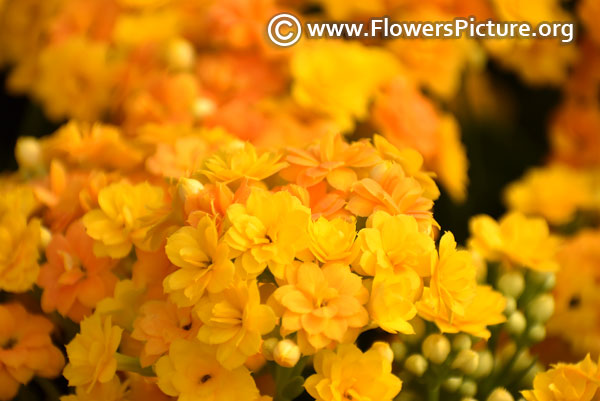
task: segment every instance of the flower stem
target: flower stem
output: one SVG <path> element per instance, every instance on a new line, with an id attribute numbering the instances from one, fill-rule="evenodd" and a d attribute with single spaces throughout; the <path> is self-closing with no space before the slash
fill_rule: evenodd
<path id="1" fill-rule="evenodd" d="M 137 373 L 143 376 L 155 376 L 154 372 L 150 366 L 146 367 L 141 367 L 140 363 L 139 358 L 126 355 L 117 352 L 115 354 L 115 358 L 117 361 L 117 370 Z"/>

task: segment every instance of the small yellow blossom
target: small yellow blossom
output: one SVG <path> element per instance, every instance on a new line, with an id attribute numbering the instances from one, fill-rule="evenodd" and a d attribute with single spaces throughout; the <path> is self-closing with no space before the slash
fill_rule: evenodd
<path id="1" fill-rule="evenodd" d="M 547 371 L 537 374 L 533 383 L 533 390 L 523 391 L 522 395 L 528 401 L 588 401 L 597 400 L 600 393 L 598 390 L 600 386 L 600 371 L 597 364 L 593 362 L 588 354 L 584 360 L 576 364 L 568 364 L 560 363 L 555 365 Z"/>
<path id="2" fill-rule="evenodd" d="M 99 315 L 95 314 L 81 321 L 81 332 L 66 346 L 69 362 L 62 373 L 68 381 L 70 386 L 87 386 L 86 392 L 90 392 L 96 383 L 104 384 L 110 382 L 115 376 L 117 365 L 115 355 L 121 340 L 122 329 L 113 325 L 110 316 L 103 320 Z"/>
<path id="3" fill-rule="evenodd" d="M 368 323 L 368 314 L 364 306 L 368 299 L 368 291 L 363 285 L 360 277 L 352 273 L 347 265 L 329 264 L 322 268 L 313 263 L 296 263 L 289 267 L 286 273 L 287 284 L 281 286 L 273 293 L 272 298 L 276 313 L 282 316 L 281 333 L 284 337 L 297 331 L 298 344 L 303 354 L 311 354 L 322 348 L 333 346 L 337 343 L 345 343 L 354 341 L 362 328 Z"/>
<path id="4" fill-rule="evenodd" d="M 67 395 L 60 397 L 60 401 L 129 401 L 128 382 L 122 383 L 116 375 L 113 379 L 106 383 L 100 384 L 96 384 L 88 393 L 84 387 L 76 387 L 75 394 Z"/>
<path id="5" fill-rule="evenodd" d="M 145 219 L 152 215 L 152 213 L 163 206 L 163 192 L 161 188 L 145 183 L 134 185 L 124 182 L 118 182 L 110 185 L 102 189 L 98 196 L 99 209 L 91 210 L 82 218 L 88 234 L 95 240 L 94 247 L 94 253 L 98 256 L 109 256 L 113 258 L 122 258 L 130 252 L 133 245 L 141 246 L 149 228 Z"/>
<path id="6" fill-rule="evenodd" d="M 40 268 L 38 262 L 41 227 L 38 219 L 32 219 L 27 223 L 27 217 L 15 210 L 4 210 L 0 212 L 0 289 L 12 292 L 24 292 L 30 289 L 37 279 Z"/>
<path id="7" fill-rule="evenodd" d="M 359 400 L 367 400 L 390 401 L 399 393 L 402 387 L 402 381 L 392 373 L 392 366 L 391 361 L 387 359 L 376 349 L 372 349 L 363 353 L 354 344 L 344 344 L 339 346 L 336 352 L 329 350 L 323 350 L 316 354 L 314 361 L 315 374 L 307 378 L 305 385 L 307 392 L 318 401 Z"/>
<path id="8" fill-rule="evenodd" d="M 215 221 L 206 215 L 198 223 L 197 227 L 182 227 L 168 238 L 166 248 L 167 256 L 172 263 L 180 268 L 166 277 L 163 284 L 165 292 L 169 294 L 175 303 L 180 307 L 193 305 L 201 298 L 205 291 L 213 293 L 220 292 L 232 282 L 234 274 L 234 266 L 230 259 L 230 250 L 227 244 L 219 239 Z"/>
<path id="9" fill-rule="evenodd" d="M 546 221 L 540 218 L 528 218 L 516 211 L 502 217 L 498 223 L 490 217 L 485 215 L 476 216 L 471 219 L 470 224 L 471 238 L 469 242 L 469 246 L 488 260 L 493 261 L 505 262 L 512 266 L 520 266 L 543 272 L 550 272 L 557 271 L 559 266 L 555 258 L 559 243 L 558 239 L 550 233 Z"/>
<path id="10" fill-rule="evenodd" d="M 377 269 L 392 270 L 396 272 L 410 270 L 423 277 L 430 276 L 432 260 L 435 256 L 435 245 L 431 237 L 424 233 L 420 232 L 418 224 L 414 217 L 406 215 L 397 215 L 393 216 L 384 211 L 377 211 L 367 220 L 367 228 L 360 230 L 356 243 L 360 250 L 360 255 L 353 263 L 353 267 L 358 273 L 369 276 L 374 276 Z"/>
<path id="11" fill-rule="evenodd" d="M 309 249 L 317 260 L 323 263 L 336 262 L 347 264 L 353 260 L 357 249 L 353 246 L 356 235 L 355 220 L 348 220 L 340 217 L 329 220 L 323 217 L 319 217 L 316 221 L 311 220 L 308 226 Z"/>
<path id="12" fill-rule="evenodd" d="M 178 339 L 171 344 L 168 355 L 161 357 L 155 366 L 155 370 L 158 377 L 158 385 L 162 391 L 168 395 L 175 397 L 180 401 L 255 401 L 259 396 L 257 388 L 249 371 L 243 366 L 230 370 L 225 369 L 216 359 L 216 351 L 214 347 L 201 343 Z"/>
<path id="13" fill-rule="evenodd" d="M 256 281 L 239 281 L 220 293 L 202 298 L 196 307 L 196 311 L 203 324 L 198 333 L 199 340 L 216 348 L 216 358 L 222 365 L 228 369 L 236 368 L 244 364 L 249 357 L 259 352 L 262 340 L 261 336 L 272 331 L 275 326 L 277 319 L 273 311 L 269 306 L 261 304 L 259 290 Z"/>
<path id="14" fill-rule="evenodd" d="M 279 278 L 283 277 L 285 266 L 292 262 L 297 252 L 306 248 L 307 244 L 307 228 L 310 218 L 310 210 L 301 204 L 299 199 L 284 191 L 273 193 L 254 187 L 245 205 L 239 204 L 232 204 L 227 211 L 227 216 L 230 226 L 225 235 L 225 241 L 233 251 L 233 256 L 237 257 L 237 261 L 250 277 L 259 275 L 267 265 L 274 276 Z"/>

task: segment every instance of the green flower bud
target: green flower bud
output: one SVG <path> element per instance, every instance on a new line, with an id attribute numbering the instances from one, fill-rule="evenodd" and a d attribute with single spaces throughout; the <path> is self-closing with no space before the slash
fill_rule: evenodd
<path id="1" fill-rule="evenodd" d="M 509 271 L 511 272 L 504 273 L 499 279 L 497 283 L 498 288 L 504 295 L 509 296 L 516 299 L 521 295 L 525 287 L 525 281 L 521 272 L 517 271 Z"/>
<path id="2" fill-rule="evenodd" d="M 404 365 L 405 369 L 413 374 L 418 377 L 420 377 L 424 374 L 428 367 L 428 363 L 426 359 L 420 354 L 413 354 L 406 359 Z"/>
<path id="3" fill-rule="evenodd" d="M 526 319 L 522 312 L 517 310 L 510 315 L 505 323 L 506 330 L 510 333 L 514 335 L 520 335 L 525 329 L 527 325 Z"/>
<path id="4" fill-rule="evenodd" d="M 480 378 L 487 377 L 491 373 L 494 366 L 494 359 L 492 354 L 489 350 L 485 350 L 478 353 L 479 355 L 479 363 L 476 371 L 471 375 L 476 378 Z"/>
<path id="5" fill-rule="evenodd" d="M 528 330 L 528 337 L 532 342 L 536 343 L 540 342 L 545 339 L 546 334 L 546 330 L 544 326 L 540 324 L 536 324 Z"/>
<path id="6" fill-rule="evenodd" d="M 506 304 L 504 312 L 506 315 L 510 315 L 511 314 L 517 310 L 517 303 L 515 299 L 509 296 L 507 296 L 505 297 L 506 301 Z"/>
<path id="7" fill-rule="evenodd" d="M 514 399 L 510 393 L 506 390 L 501 388 L 496 388 L 490 395 L 487 399 L 487 401 L 514 401 Z"/>
<path id="8" fill-rule="evenodd" d="M 377 341 L 372 344 L 371 349 L 375 350 L 381 354 L 384 359 L 389 361 L 390 363 L 393 362 L 394 358 L 394 354 L 392 349 L 388 343 L 383 341 Z"/>
<path id="9" fill-rule="evenodd" d="M 470 336 L 466 334 L 462 333 L 460 333 L 455 336 L 452 342 L 452 349 L 456 351 L 467 350 L 465 349 L 470 349 L 472 345 L 472 342 Z"/>
<path id="10" fill-rule="evenodd" d="M 451 392 L 456 392 L 459 388 L 462 382 L 462 377 L 458 376 L 452 376 L 454 377 L 449 377 L 445 379 L 442 383 L 442 388 L 447 391 L 453 393 Z"/>
<path id="11" fill-rule="evenodd" d="M 552 294 L 543 294 L 533 299 L 527 307 L 527 313 L 530 318 L 534 321 L 544 323 L 551 317 L 554 312 L 554 300 Z"/>
<path id="12" fill-rule="evenodd" d="M 477 385 L 475 381 L 471 380 L 465 380 L 461 385 L 459 389 L 460 394 L 465 397 L 472 397 L 476 395 L 477 391 Z"/>
<path id="13" fill-rule="evenodd" d="M 454 369 L 457 369 L 468 375 L 473 374 L 477 370 L 479 363 L 479 354 L 471 349 L 467 349 L 460 351 L 452 363 L 451 367 Z"/>
<path id="14" fill-rule="evenodd" d="M 430 334 L 424 341 L 422 345 L 422 351 L 424 356 L 431 361 L 436 364 L 441 364 L 445 361 L 449 354 L 451 349 L 451 346 L 448 338 L 441 334 Z"/>
<path id="15" fill-rule="evenodd" d="M 399 341 L 396 341 L 390 344 L 394 357 L 394 362 L 399 363 L 403 361 L 406 356 L 407 352 L 407 348 L 405 344 L 404 343 Z"/>

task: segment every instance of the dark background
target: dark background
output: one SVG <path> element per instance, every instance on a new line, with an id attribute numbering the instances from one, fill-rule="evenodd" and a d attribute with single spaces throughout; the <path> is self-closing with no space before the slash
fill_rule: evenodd
<path id="1" fill-rule="evenodd" d="M 537 89 L 526 86 L 514 75 L 497 69 L 492 62 L 488 68 L 490 76 L 495 88 L 501 88 L 503 93 L 510 101 L 513 112 L 510 119 L 503 121 L 497 118 L 492 121 L 473 117 L 467 107 L 455 106 L 462 133 L 462 140 L 467 149 L 470 182 L 466 202 L 456 205 L 444 192 L 435 205 L 435 217 L 443 229 L 452 231 L 462 244 L 468 235 L 468 218 L 474 214 L 485 213 L 497 218 L 505 211 L 502 201 L 502 189 L 510 182 L 520 177 L 527 168 L 543 163 L 548 150 L 546 133 L 549 117 L 561 98 L 557 90 L 545 88 Z M 4 170 L 15 170 L 14 148 L 17 137 L 22 135 L 41 136 L 52 133 L 60 124 L 48 122 L 38 105 L 21 96 L 12 96 L 7 93 L 4 86 L 6 71 L 0 71 L 0 129 L 1 137 L 0 158 L 0 168 Z M 452 111 L 453 105 L 448 106 Z"/>

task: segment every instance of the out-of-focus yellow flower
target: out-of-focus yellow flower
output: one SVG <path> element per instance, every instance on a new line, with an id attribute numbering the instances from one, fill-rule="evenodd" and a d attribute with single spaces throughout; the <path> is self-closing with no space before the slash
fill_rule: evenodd
<path id="1" fill-rule="evenodd" d="M 76 387 L 75 394 L 67 395 L 60 397 L 60 401 L 126 401 L 131 399 L 128 390 L 128 382 L 122 383 L 116 375 L 112 380 L 106 383 L 100 383 L 95 385 L 88 393 L 84 387 Z"/>
<path id="2" fill-rule="evenodd" d="M 117 365 L 115 355 L 121 340 L 122 329 L 113 325 L 110 317 L 102 319 L 99 315 L 95 314 L 82 320 L 80 333 L 66 346 L 69 362 L 62 373 L 68 381 L 70 386 L 86 386 L 88 394 L 97 382 L 103 384 L 112 381 L 115 376 Z"/>
<path id="3" fill-rule="evenodd" d="M 146 299 L 146 288 L 129 279 L 125 279 L 118 282 L 114 289 L 114 294 L 101 300 L 97 305 L 94 313 L 102 317 L 110 316 L 112 323 L 129 331 L 133 330 L 133 323 L 140 307 Z"/>
<path id="4" fill-rule="evenodd" d="M 249 371 L 243 366 L 230 370 L 225 369 L 217 360 L 215 355 L 216 351 L 214 347 L 201 343 L 178 339 L 171 344 L 168 355 L 161 357 L 155 366 L 155 370 L 158 377 L 158 385 L 162 391 L 168 395 L 175 397 L 180 401 L 256 401 L 259 396 L 255 383 Z"/>
<path id="5" fill-rule="evenodd" d="M 486 215 L 474 216 L 470 222 L 471 237 L 469 241 L 469 247 L 491 261 L 507 262 L 510 266 L 520 266 L 543 272 L 550 272 L 557 271 L 559 267 L 556 258 L 559 242 L 558 238 L 550 234 L 546 221 L 540 218 L 528 218 L 518 212 L 512 212 L 502 217 L 499 222 Z"/>
<path id="6" fill-rule="evenodd" d="M 429 233 L 434 223 L 432 213 L 433 201 L 424 196 L 424 190 L 415 178 L 407 177 L 402 167 L 395 163 L 381 163 L 373 168 L 370 178 L 365 178 L 353 184 L 351 188 L 350 198 L 348 202 L 347 209 L 356 215 L 366 217 L 379 210 L 384 211 L 392 215 L 403 214 L 411 215 L 417 219 L 421 231 Z"/>
<path id="7" fill-rule="evenodd" d="M 243 365 L 250 356 L 259 352 L 262 340 L 261 336 L 270 332 L 275 326 L 277 319 L 272 309 L 268 306 L 260 303 L 260 296 L 256 280 L 248 282 L 240 280 L 220 293 L 208 296 L 201 299 L 195 310 L 203 324 L 198 333 L 199 340 L 216 348 L 216 358 L 226 369 L 232 369 Z"/>
<path id="8" fill-rule="evenodd" d="M 311 220 L 308 226 L 308 246 L 314 257 L 322 263 L 336 262 L 344 264 L 348 264 L 353 260 L 357 250 L 354 246 L 354 241 L 356 237 L 355 220 L 347 221 L 349 220 L 337 217 L 331 220 L 320 217 L 316 221 Z"/>
<path id="9" fill-rule="evenodd" d="M 33 87 L 33 93 L 42 103 L 47 114 L 55 120 L 70 117 L 86 121 L 97 121 L 108 105 L 113 84 L 113 67 L 108 58 L 108 48 L 105 43 L 98 41 L 92 41 L 82 36 L 72 36 L 61 42 L 44 48 L 39 57 L 39 64 L 38 75 Z"/>
<path id="10" fill-rule="evenodd" d="M 259 154 L 254 146 L 247 141 L 242 147 L 230 145 L 229 148 L 208 158 L 204 163 L 204 168 L 202 172 L 208 179 L 214 182 L 218 182 L 231 183 L 244 178 L 251 180 L 260 181 L 269 177 L 286 167 L 286 163 L 281 161 L 281 155 L 274 152 L 263 152 Z"/>
<path id="11" fill-rule="evenodd" d="M 166 248 L 167 256 L 172 263 L 180 268 L 165 278 L 164 283 L 164 289 L 178 306 L 191 306 L 198 302 L 206 291 L 213 293 L 220 292 L 232 282 L 234 274 L 234 266 L 231 260 L 230 250 L 227 244 L 219 238 L 214 220 L 205 215 L 198 223 L 196 227 L 182 227 L 168 238 Z"/>
<path id="12" fill-rule="evenodd" d="M 293 81 L 292 94 L 297 103 L 304 107 L 326 115 L 333 119 L 342 132 L 354 128 L 354 119 L 361 120 L 367 116 L 369 102 L 375 94 L 379 86 L 398 72 L 399 67 L 395 58 L 385 50 L 364 46 L 356 42 L 327 40 L 323 40 L 303 45 L 294 52 L 291 62 L 291 72 Z"/>
<path id="13" fill-rule="evenodd" d="M 556 0 L 551 0 L 539 2 L 529 2 L 525 3 L 518 0 L 491 0 L 498 18 L 504 21 L 525 21 L 534 26 L 543 22 L 552 21 L 563 21 L 565 14 L 562 8 L 560 2 Z"/>
<path id="14" fill-rule="evenodd" d="M 359 231 L 357 245 L 360 249 L 360 254 L 353 264 L 353 268 L 361 275 L 374 276 L 378 269 L 400 272 L 409 270 L 423 277 L 431 276 L 431 264 L 435 254 L 435 246 L 431 237 L 424 233 L 420 232 L 417 222 L 412 216 L 404 215 L 393 216 L 383 211 L 377 211 L 367 219 L 367 227 Z"/>
<path id="15" fill-rule="evenodd" d="M 225 235 L 225 241 L 234 252 L 232 256 L 236 257 L 242 268 L 250 277 L 259 275 L 267 265 L 275 277 L 279 278 L 283 277 L 285 266 L 292 262 L 297 252 L 306 248 L 307 244 L 307 228 L 310 217 L 310 210 L 301 204 L 299 199 L 284 191 L 273 193 L 254 187 L 245 205 L 239 204 L 232 204 L 227 211 L 227 216 L 230 226 Z"/>
<path id="16" fill-rule="evenodd" d="M 360 277 L 350 272 L 348 266 L 339 264 L 329 264 L 322 268 L 313 263 L 296 263 L 287 268 L 286 277 L 287 284 L 281 286 L 273 293 L 272 298 L 276 313 L 282 317 L 281 333 L 284 337 L 297 331 L 298 344 L 304 354 L 311 354 L 325 347 L 331 347 L 338 343 L 345 343 L 354 341 L 362 328 L 368 321 L 368 312 L 363 306 L 368 301 L 368 291 L 363 285 Z"/>
<path id="17" fill-rule="evenodd" d="M 370 298 L 368 305 L 368 309 L 371 319 L 382 329 L 391 333 L 395 333 L 414 334 L 415 331 L 409 321 L 416 315 L 417 311 L 414 304 L 422 288 L 422 282 L 416 279 L 408 272 L 395 273 L 390 271 L 379 271 L 372 282 Z"/>
<path id="18" fill-rule="evenodd" d="M 146 43 L 164 43 L 178 35 L 178 29 L 181 23 L 177 10 L 173 8 L 163 8 L 156 11 L 149 11 L 141 13 L 122 13 L 117 17 L 112 35 L 115 42 L 119 45 L 134 46 Z"/>
<path id="19" fill-rule="evenodd" d="M 39 271 L 39 266 L 38 262 L 39 256 L 40 231 L 41 227 L 38 219 L 31 219 L 28 223 L 26 216 L 16 210 L 5 210 L 0 210 L 0 289 L 11 292 L 24 292 L 30 289 L 37 279 Z"/>
<path id="20" fill-rule="evenodd" d="M 25 384 L 31 380 L 34 375 L 48 378 L 58 376 L 64 364 L 64 357 L 60 350 L 53 345 L 51 337 L 53 326 L 51 322 L 43 316 L 30 314 L 24 307 L 16 303 L 0 304 L 0 400 L 11 400 L 17 395 L 20 384 Z"/>
<path id="21" fill-rule="evenodd" d="M 506 300 L 501 293 L 494 291 L 490 286 L 477 286 L 474 296 L 469 304 L 465 306 L 463 315 L 456 314 L 452 315 L 445 309 L 438 309 L 439 301 L 431 292 L 430 288 L 425 288 L 421 300 L 417 303 L 418 315 L 425 319 L 434 322 L 442 332 L 453 333 L 463 332 L 486 339 L 490 337 L 491 334 L 486 326 L 499 324 L 505 321 L 506 319 L 503 313 L 506 305 Z"/>
<path id="22" fill-rule="evenodd" d="M 89 236 L 95 240 L 94 247 L 94 253 L 98 256 L 109 256 L 113 258 L 122 258 L 130 252 L 133 245 L 142 246 L 144 240 L 149 227 L 145 220 L 164 205 L 162 188 L 150 185 L 146 182 L 141 184 L 133 185 L 126 182 L 118 182 L 110 185 L 102 189 L 98 196 L 99 209 L 90 210 L 82 219 Z"/>
<path id="23" fill-rule="evenodd" d="M 596 400 L 598 396 L 598 389 L 600 385 L 600 371 L 597 364 L 592 361 L 588 354 L 584 360 L 576 364 L 568 364 L 560 363 L 555 365 L 546 372 L 538 373 L 535 378 L 533 384 L 533 390 L 522 391 L 523 397 L 528 401 L 587 401 Z"/>
<path id="24" fill-rule="evenodd" d="M 535 168 L 528 171 L 522 179 L 509 185 L 506 190 L 505 197 L 510 208 L 528 215 L 539 215 L 554 224 L 566 224 L 573 218 L 576 211 L 588 207 L 592 201 L 592 196 L 586 175 L 565 165 L 556 164 L 547 167 Z"/>
<path id="25" fill-rule="evenodd" d="M 446 311 L 450 316 L 450 321 L 456 315 L 464 315 L 466 307 L 471 303 L 475 295 L 476 283 L 476 269 L 471 254 L 465 250 L 456 250 L 456 243 L 452 233 L 446 232 L 442 237 L 439 244 L 439 257 L 437 262 L 432 269 L 432 274 L 430 284 L 430 294 L 435 300 L 437 310 Z"/>
<path id="26" fill-rule="evenodd" d="M 339 346 L 336 352 L 329 350 L 323 350 L 315 355 L 314 364 L 316 373 L 306 379 L 305 386 L 308 393 L 318 401 L 355 400 L 370 400 L 391 401 L 400 391 L 402 387 L 402 381 L 392 373 L 391 361 L 384 358 L 378 350 L 372 349 L 363 353 L 354 344 L 345 344 Z"/>

